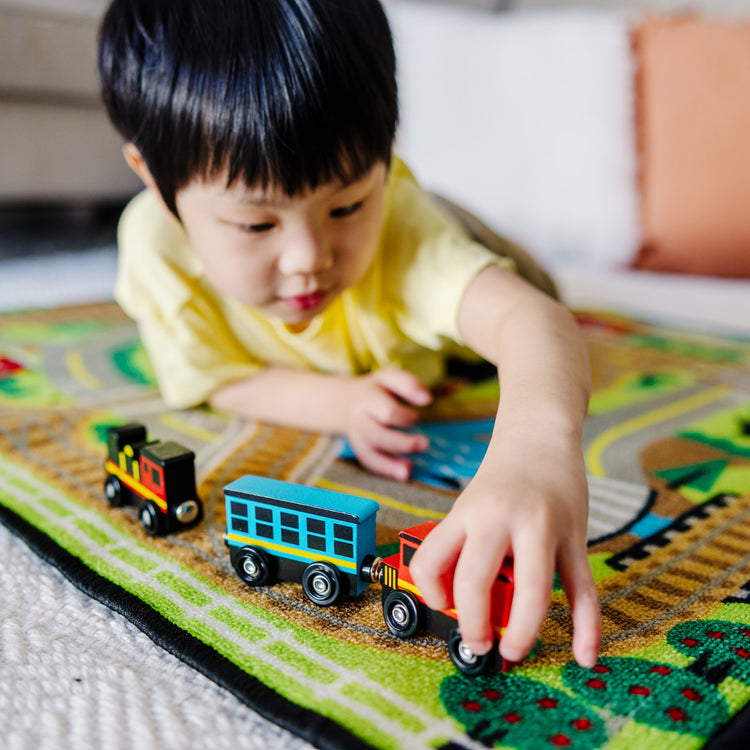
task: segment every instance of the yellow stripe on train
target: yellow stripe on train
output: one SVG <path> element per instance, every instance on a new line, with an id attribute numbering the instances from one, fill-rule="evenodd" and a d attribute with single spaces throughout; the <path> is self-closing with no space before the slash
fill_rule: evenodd
<path id="1" fill-rule="evenodd" d="M 398 585 L 398 589 L 408 591 L 422 600 L 422 598 L 418 588 L 412 584 L 402 579 Z M 453 619 L 457 619 L 457 612 L 455 608 L 449 608 L 451 609 L 438 610 L 441 612 L 452 617 Z"/>
<path id="2" fill-rule="evenodd" d="M 326 562 L 330 563 L 337 567 L 349 569 L 355 573 L 357 572 L 357 564 L 353 561 L 344 561 L 340 559 L 318 554 L 310 551 L 285 546 L 265 541 L 243 536 L 231 532 L 226 535 L 227 539 L 249 545 L 264 548 L 272 551 L 279 552 L 295 557 Z"/>
<path id="3" fill-rule="evenodd" d="M 166 513 L 168 509 L 167 502 L 162 498 L 136 480 L 111 460 L 107 460 L 105 464 L 105 468 L 107 472 L 114 475 L 124 484 L 143 498 L 153 501 L 162 511 Z"/>

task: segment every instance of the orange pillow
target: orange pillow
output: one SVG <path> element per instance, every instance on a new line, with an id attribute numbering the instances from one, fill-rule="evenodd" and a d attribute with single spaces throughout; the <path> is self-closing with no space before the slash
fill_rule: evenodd
<path id="1" fill-rule="evenodd" d="M 721 276 L 750 277 L 750 22 L 730 22 L 688 16 L 669 18 L 646 18 L 636 30 L 634 37 L 637 65 L 637 109 L 639 141 L 643 246 L 634 263 L 636 268 Z"/>

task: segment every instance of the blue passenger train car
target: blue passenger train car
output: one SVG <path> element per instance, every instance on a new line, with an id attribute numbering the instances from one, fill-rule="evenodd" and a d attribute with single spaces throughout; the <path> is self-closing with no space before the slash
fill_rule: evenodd
<path id="1" fill-rule="evenodd" d="M 376 517 L 379 505 L 371 499 L 304 486 L 247 474 L 224 487 L 227 525 L 225 541 L 230 550 L 231 562 L 239 577 L 248 585 L 259 586 L 278 580 L 300 582 L 307 597 L 316 604 L 326 606 L 335 603 L 342 595 L 357 596 L 372 582 L 371 568 L 374 561 Z"/>

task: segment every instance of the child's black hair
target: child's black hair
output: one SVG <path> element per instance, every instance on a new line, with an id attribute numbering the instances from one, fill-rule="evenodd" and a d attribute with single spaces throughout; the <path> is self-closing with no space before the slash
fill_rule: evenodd
<path id="1" fill-rule="evenodd" d="M 391 34 L 380 0 L 114 0 L 104 17 L 99 36 L 99 74 L 103 99 L 116 129 L 137 147 L 169 208 L 177 215 L 174 195 L 194 178 L 212 178 L 226 173 L 228 185 L 240 180 L 249 186 L 278 186 L 290 197 L 336 179 L 347 182 L 361 178 L 379 159 L 389 163 L 398 117 L 395 56 Z"/>

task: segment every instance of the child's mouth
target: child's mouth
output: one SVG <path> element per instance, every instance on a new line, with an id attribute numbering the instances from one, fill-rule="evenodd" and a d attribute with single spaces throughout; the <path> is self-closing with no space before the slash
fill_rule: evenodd
<path id="1" fill-rule="evenodd" d="M 324 299 L 327 293 L 323 290 L 318 290 L 318 291 L 308 294 L 285 298 L 285 303 L 295 310 L 302 311 L 313 309 L 319 305 Z"/>

